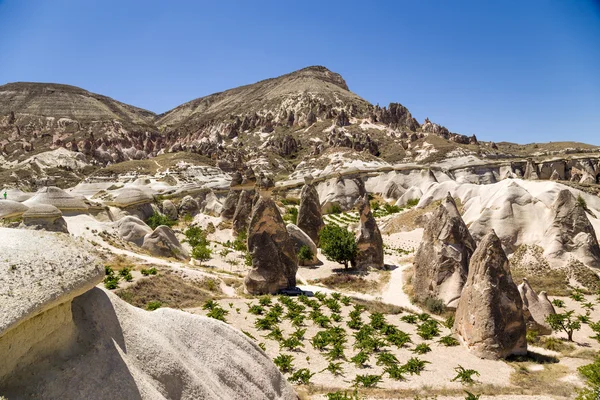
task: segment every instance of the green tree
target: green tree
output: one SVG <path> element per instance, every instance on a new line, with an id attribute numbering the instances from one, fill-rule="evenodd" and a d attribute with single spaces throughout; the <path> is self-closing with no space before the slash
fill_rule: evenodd
<path id="1" fill-rule="evenodd" d="M 553 330 L 560 330 L 565 332 L 568 337 L 568 341 L 573 341 L 572 337 L 574 332 L 580 330 L 581 326 L 581 322 L 575 317 L 573 317 L 574 311 L 570 310 L 563 313 L 551 314 L 546 318 L 546 320 Z"/>
<path id="2" fill-rule="evenodd" d="M 343 265 L 347 270 L 348 266 L 348 262 L 352 260 L 356 256 L 357 250 L 357 243 L 354 234 L 346 229 L 332 224 L 327 224 L 319 234 L 321 250 L 328 260 L 337 262 Z"/>

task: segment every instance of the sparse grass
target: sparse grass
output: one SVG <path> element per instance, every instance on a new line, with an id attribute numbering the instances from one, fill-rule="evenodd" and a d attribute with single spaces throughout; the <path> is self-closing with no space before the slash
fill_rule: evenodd
<path id="1" fill-rule="evenodd" d="M 116 291 L 116 294 L 124 300 L 137 307 L 145 308 L 147 303 L 151 301 L 159 301 L 165 306 L 173 308 L 186 308 L 197 307 L 203 304 L 206 300 L 211 299 L 222 294 L 220 291 L 219 286 L 214 284 L 214 279 L 206 278 L 201 281 L 185 280 L 175 273 L 169 272 L 155 276 L 150 279 L 143 279 L 136 282 L 130 287 Z"/>
<path id="2" fill-rule="evenodd" d="M 511 375 L 510 382 L 518 387 L 526 389 L 531 393 L 550 393 L 556 396 L 568 398 L 574 393 L 575 389 L 573 385 L 567 382 L 562 380 L 570 372 L 568 367 L 558 364 L 544 364 L 544 369 L 537 371 L 530 371 L 527 367 L 528 363 L 516 363 L 515 370 Z"/>

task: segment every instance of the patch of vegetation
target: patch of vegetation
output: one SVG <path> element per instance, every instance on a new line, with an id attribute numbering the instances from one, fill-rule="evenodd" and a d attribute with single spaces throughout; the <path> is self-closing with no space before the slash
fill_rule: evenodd
<path id="1" fill-rule="evenodd" d="M 117 289 L 118 287 L 118 283 L 120 279 L 119 275 L 116 275 L 114 271 L 111 267 L 107 266 L 105 266 L 105 273 L 104 284 L 105 288 L 110 290 Z"/>
<path id="2" fill-rule="evenodd" d="M 141 271 L 142 275 L 146 276 L 153 275 L 157 275 L 158 273 L 157 269 L 154 267 L 153 267 L 149 269 L 141 269 Z"/>
<path id="3" fill-rule="evenodd" d="M 293 225 L 297 224 L 298 212 L 298 208 L 294 207 L 288 207 L 287 209 L 286 207 L 286 212 L 282 217 L 283 220 L 290 223 L 295 224 Z"/>
<path id="4" fill-rule="evenodd" d="M 419 343 L 413 350 L 413 352 L 417 354 L 425 354 L 431 351 L 431 347 L 426 343 Z"/>
<path id="5" fill-rule="evenodd" d="M 305 245 L 304 245 L 300 247 L 300 248 L 297 255 L 299 263 L 302 265 L 302 264 L 313 259 L 314 255 L 309 247 Z"/>
<path id="6" fill-rule="evenodd" d="M 425 308 L 432 313 L 438 315 L 443 314 L 446 310 L 446 308 L 442 300 L 437 298 L 428 297 L 425 301 L 424 304 Z"/>
<path id="7" fill-rule="evenodd" d="M 457 373 L 457 375 L 451 380 L 452 382 L 457 381 L 461 382 L 463 384 L 467 384 L 469 385 L 475 383 L 475 380 L 473 379 L 473 375 L 480 376 L 479 372 L 475 370 L 471 369 L 466 369 L 460 365 L 454 368 L 454 369 Z"/>
<path id="8" fill-rule="evenodd" d="M 444 336 L 439 339 L 439 343 L 440 343 L 447 347 L 455 346 L 459 345 L 459 343 L 457 339 L 450 335 L 446 335 L 448 336 Z"/>
<path id="9" fill-rule="evenodd" d="M 175 225 L 176 221 L 172 220 L 167 216 L 156 211 L 144 222 L 150 227 L 154 230 L 155 229 L 159 226 L 165 225 L 171 227 Z"/>
<path id="10" fill-rule="evenodd" d="M 414 374 L 419 375 L 425 368 L 426 364 L 429 364 L 430 362 L 414 357 L 411 357 L 402 367 L 406 372 L 412 375 Z"/>
<path id="11" fill-rule="evenodd" d="M 596 360 L 592 363 L 578 368 L 578 372 L 582 375 L 586 383 L 586 387 L 578 392 L 577 400 L 597 400 L 600 396 L 600 356 L 597 356 Z"/>
<path id="12" fill-rule="evenodd" d="M 273 360 L 274 364 L 278 367 L 281 372 L 284 373 L 291 372 L 294 368 L 292 363 L 294 358 L 292 355 L 280 354 Z"/>
<path id="13" fill-rule="evenodd" d="M 302 384 L 307 385 L 310 383 L 310 379 L 316 374 L 311 372 L 306 368 L 302 368 L 292 374 L 292 375 L 289 379 L 290 382 L 298 384 Z"/>
<path id="14" fill-rule="evenodd" d="M 163 304 L 159 301 L 151 301 L 147 303 L 146 308 L 147 310 L 152 311 L 153 311 L 161 307 L 162 305 Z"/>
<path id="15" fill-rule="evenodd" d="M 566 333 L 568 338 L 568 341 L 573 342 L 573 333 L 581 329 L 581 322 L 577 319 L 573 317 L 574 311 L 565 311 L 567 312 L 561 313 L 551 314 L 547 316 L 546 321 L 551 327 L 553 330 L 562 331 Z"/>
<path id="16" fill-rule="evenodd" d="M 361 386 L 365 388 L 369 388 L 374 387 L 379 383 L 383 380 L 382 379 L 381 375 L 358 375 L 355 377 L 354 384 L 356 386 Z"/>

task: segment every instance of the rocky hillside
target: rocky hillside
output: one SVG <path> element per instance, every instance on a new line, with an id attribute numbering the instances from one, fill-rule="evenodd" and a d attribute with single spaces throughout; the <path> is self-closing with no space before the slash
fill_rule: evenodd
<path id="1" fill-rule="evenodd" d="M 312 66 L 281 76 L 196 99 L 159 115 L 72 86 L 41 83 L 14 83 L 0 86 L 0 157 L 5 169 L 0 168 L 0 177 L 7 182 L 36 179 L 46 179 L 48 175 L 68 175 L 57 170 L 47 174 L 41 173 L 46 167 L 38 165 L 40 154 L 61 149 L 70 150 L 79 164 L 90 168 L 65 169 L 74 181 L 96 169 L 126 161 L 146 160 L 165 153 L 189 152 L 212 159 L 212 163 L 228 174 L 238 169 L 252 175 L 248 167 L 279 178 L 301 174 L 307 169 L 322 169 L 341 158 L 364 163 L 382 163 L 386 165 L 417 162 L 423 164 L 470 156 L 480 159 L 507 159 L 598 151 L 597 147 L 573 143 L 555 143 L 525 146 L 508 143 L 481 143 L 476 137 L 457 134 L 427 119 L 421 124 L 400 103 L 391 103 L 386 108 L 371 104 L 353 93 L 340 75 L 320 66 Z"/>

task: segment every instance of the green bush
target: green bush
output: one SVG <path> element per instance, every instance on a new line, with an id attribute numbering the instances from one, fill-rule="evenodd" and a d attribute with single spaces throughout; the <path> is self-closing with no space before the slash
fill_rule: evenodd
<path id="1" fill-rule="evenodd" d="M 153 275 L 157 275 L 158 272 L 156 268 L 154 267 L 153 267 L 149 269 L 142 269 L 141 271 L 142 275 L 146 276 Z"/>
<path id="2" fill-rule="evenodd" d="M 573 342 L 573 335 L 574 331 L 580 330 L 581 326 L 581 322 L 578 320 L 573 318 L 573 310 L 562 313 L 551 314 L 547 316 L 546 320 L 553 330 L 560 330 L 564 331 L 567 335 L 569 341 Z"/>
<path id="3" fill-rule="evenodd" d="M 147 303 L 146 308 L 147 310 L 152 311 L 157 309 L 161 307 L 162 305 L 163 304 L 159 301 L 151 301 Z"/>
<path id="4" fill-rule="evenodd" d="M 295 225 L 297 224 L 298 213 L 298 209 L 295 207 L 289 207 L 291 208 L 286 208 L 286 212 L 282 217 L 283 220 L 287 222 L 291 223 Z"/>
<path id="5" fill-rule="evenodd" d="M 189 243 L 192 248 L 201 245 L 207 246 L 209 243 L 206 236 L 206 233 L 201 227 L 192 225 L 187 228 L 184 233 L 186 237 L 186 241 Z"/>
<path id="6" fill-rule="evenodd" d="M 403 316 L 400 318 L 401 321 L 412 324 L 416 324 L 418 319 L 416 315 L 412 314 L 408 314 Z"/>
<path id="7" fill-rule="evenodd" d="M 366 364 L 369 360 L 369 354 L 361 350 L 361 351 L 351 358 L 351 362 L 353 362 L 356 366 L 360 368 L 364 368 Z"/>
<path id="8" fill-rule="evenodd" d="M 293 369 L 293 364 L 292 364 L 294 357 L 291 355 L 279 354 L 273 361 L 274 363 L 279 369 L 282 373 L 291 372 Z"/>
<path id="9" fill-rule="evenodd" d="M 330 206 L 328 214 L 341 214 L 343 211 L 340 205 L 336 203 L 335 203 Z"/>
<path id="10" fill-rule="evenodd" d="M 440 338 L 439 342 L 447 347 L 455 346 L 459 345 L 459 343 L 457 339 L 450 335 L 448 335 Z"/>
<path id="11" fill-rule="evenodd" d="M 413 353 L 420 354 L 425 354 L 431 351 L 431 347 L 426 343 L 420 343 L 413 349 Z"/>
<path id="12" fill-rule="evenodd" d="M 460 365 L 454 368 L 457 373 L 457 374 L 451 381 L 453 382 L 458 380 L 459 381 L 463 384 L 470 384 L 468 385 L 475 383 L 475 380 L 473 378 L 474 375 L 480 376 L 479 372 L 475 370 L 471 369 L 466 369 Z"/>
<path id="13" fill-rule="evenodd" d="M 590 364 L 582 366 L 578 368 L 579 373 L 585 378 L 586 384 L 585 388 L 579 391 L 577 399 L 580 400 L 597 400 L 600 396 L 600 356 L 597 356 L 594 362 Z"/>
<path id="14" fill-rule="evenodd" d="M 303 368 L 293 373 L 291 377 L 289 378 L 290 382 L 300 384 L 304 384 L 306 385 L 310 383 L 310 379 L 315 375 L 315 373 L 311 373 L 307 368 Z"/>
<path id="15" fill-rule="evenodd" d="M 197 246 L 193 247 L 191 257 L 199 261 L 206 261 L 210 259 L 212 254 L 212 251 L 208 246 L 204 245 L 195 245 Z"/>
<path id="16" fill-rule="evenodd" d="M 413 357 L 412 356 L 402 367 L 407 373 L 419 375 L 421 374 L 419 373 L 425 369 L 425 365 L 430 363 L 430 362 L 418 359 L 419 358 Z"/>
<path id="17" fill-rule="evenodd" d="M 422 338 L 426 340 L 431 340 L 434 336 L 438 336 L 440 332 L 436 320 L 427 320 L 418 326 L 417 330 L 417 334 Z"/>
<path id="18" fill-rule="evenodd" d="M 425 301 L 424 305 L 426 309 L 434 314 L 441 315 L 444 311 L 445 313 L 446 308 L 443 301 L 441 299 L 430 297 L 428 297 Z"/>
<path id="19" fill-rule="evenodd" d="M 163 225 L 171 227 L 171 226 L 175 225 L 176 221 L 172 220 L 168 217 L 167 216 L 155 211 L 152 216 L 151 216 L 145 221 L 147 225 L 151 227 L 152 229 L 156 229 L 159 226 Z"/>
<path id="20" fill-rule="evenodd" d="M 352 260 L 356 256 L 357 250 L 357 243 L 354 234 L 346 229 L 332 224 L 327 224 L 321 231 L 319 235 L 320 239 L 320 246 L 324 255 L 325 255 L 328 260 L 338 262 L 348 269 L 348 262 Z"/>
<path id="21" fill-rule="evenodd" d="M 374 387 L 379 383 L 382 381 L 382 377 L 379 375 L 357 375 L 354 382 L 355 386 L 357 386 L 361 385 L 366 388 Z"/>
<path id="22" fill-rule="evenodd" d="M 299 263 L 302 264 L 305 262 L 312 260 L 314 255 L 313 254 L 309 246 L 303 245 L 299 250 L 297 255 Z"/>
<path id="23" fill-rule="evenodd" d="M 212 308 L 207 315 L 208 317 L 213 318 L 219 320 L 223 322 L 227 322 L 225 318 L 225 316 L 230 312 L 218 306 Z"/>
<path id="24" fill-rule="evenodd" d="M 408 200 L 406 206 L 407 208 L 411 208 L 415 206 L 419 203 L 420 199 L 410 199 L 412 200 Z"/>

